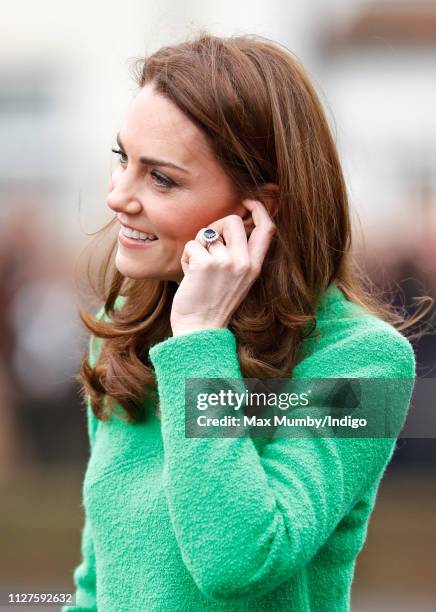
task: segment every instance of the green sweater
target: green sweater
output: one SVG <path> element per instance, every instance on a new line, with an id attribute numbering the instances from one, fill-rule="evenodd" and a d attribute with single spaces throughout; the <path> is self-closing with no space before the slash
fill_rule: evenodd
<path id="1" fill-rule="evenodd" d="M 153 415 L 144 423 L 131 425 L 114 416 L 110 422 L 100 422 L 87 406 L 87 420 L 91 451 L 83 483 L 84 521 L 81 544 L 81 562 L 75 570 L 76 605 L 64 606 L 61 611 L 137 612 L 264 611 L 344 612 L 350 609 L 351 588 L 357 555 L 363 548 L 380 481 L 395 449 L 396 438 L 276 437 L 260 451 L 251 437 L 185 438 L 184 385 L 186 378 L 242 378 L 237 355 L 236 336 L 227 328 L 203 330 L 168 338 L 151 347 L 150 358 L 157 377 L 161 420 Z M 293 378 L 380 378 L 385 377 L 411 379 L 409 391 L 400 408 L 406 417 L 415 378 L 415 358 L 410 342 L 392 326 L 351 303 L 333 283 L 319 301 L 316 313 L 319 335 L 305 341 L 303 354 L 293 373 Z M 95 363 L 97 350 L 91 351 L 90 362 Z"/>

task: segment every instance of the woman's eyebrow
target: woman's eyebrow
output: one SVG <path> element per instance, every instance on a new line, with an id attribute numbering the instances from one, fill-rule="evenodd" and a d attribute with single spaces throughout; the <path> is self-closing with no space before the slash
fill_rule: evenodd
<path id="1" fill-rule="evenodd" d="M 146 165 L 164 166 L 176 169 L 189 174 L 188 170 L 174 164 L 166 161 L 148 157 L 142 156 L 139 159 L 140 162 Z M 121 138 L 119 133 L 117 133 L 116 140 L 121 150 L 125 153 L 125 149 L 122 143 Z"/>

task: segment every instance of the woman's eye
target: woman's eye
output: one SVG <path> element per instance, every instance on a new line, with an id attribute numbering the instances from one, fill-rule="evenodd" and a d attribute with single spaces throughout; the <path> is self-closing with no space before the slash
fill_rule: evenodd
<path id="1" fill-rule="evenodd" d="M 170 179 L 166 177 L 155 171 L 152 171 L 151 174 L 154 178 L 156 178 L 158 183 L 160 186 L 169 188 L 175 186 L 175 183 Z"/>
<path id="2" fill-rule="evenodd" d="M 112 152 L 120 156 L 121 163 L 126 163 L 127 161 L 126 156 L 124 152 L 118 149 L 112 149 Z"/>
<path id="3" fill-rule="evenodd" d="M 177 186 L 175 182 L 156 171 L 152 171 L 150 174 L 155 178 L 158 186 L 166 188 L 169 188 Z M 112 152 L 120 156 L 120 160 L 121 164 L 127 163 L 127 158 L 126 154 L 122 151 L 118 149 L 112 149 Z"/>

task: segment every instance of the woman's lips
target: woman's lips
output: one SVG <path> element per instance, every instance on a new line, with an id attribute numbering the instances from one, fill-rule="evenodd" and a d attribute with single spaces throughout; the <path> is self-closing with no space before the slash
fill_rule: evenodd
<path id="1" fill-rule="evenodd" d="M 120 229 L 118 236 L 118 241 L 124 246 L 128 248 L 135 249 L 140 249 L 149 248 L 160 240 L 157 237 L 155 240 L 147 241 L 142 241 L 127 237 L 123 234 Z"/>

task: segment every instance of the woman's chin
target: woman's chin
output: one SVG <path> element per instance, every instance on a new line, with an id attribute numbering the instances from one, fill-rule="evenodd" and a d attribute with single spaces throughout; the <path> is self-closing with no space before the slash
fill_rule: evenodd
<path id="1" fill-rule="evenodd" d="M 170 280 L 180 282 L 183 277 L 182 271 L 175 271 L 151 269 L 147 269 L 143 261 L 141 266 L 140 264 L 131 260 L 121 255 L 119 251 L 115 259 L 115 265 L 118 271 L 125 277 L 134 280 L 143 280 L 147 279 L 160 280 Z"/>
<path id="2" fill-rule="evenodd" d="M 129 270 L 130 271 L 127 271 L 123 268 L 117 268 L 122 275 L 127 278 L 134 280 L 142 280 L 156 278 L 150 274 L 145 274 L 144 272 L 140 273 L 133 272 Z"/>
<path id="3" fill-rule="evenodd" d="M 115 261 L 115 265 L 117 269 L 121 274 L 127 278 L 139 280 L 150 278 L 155 278 L 151 271 L 146 270 L 144 265 L 139 265 L 139 262 L 130 261 L 129 259 L 123 256 L 118 252 Z"/>

